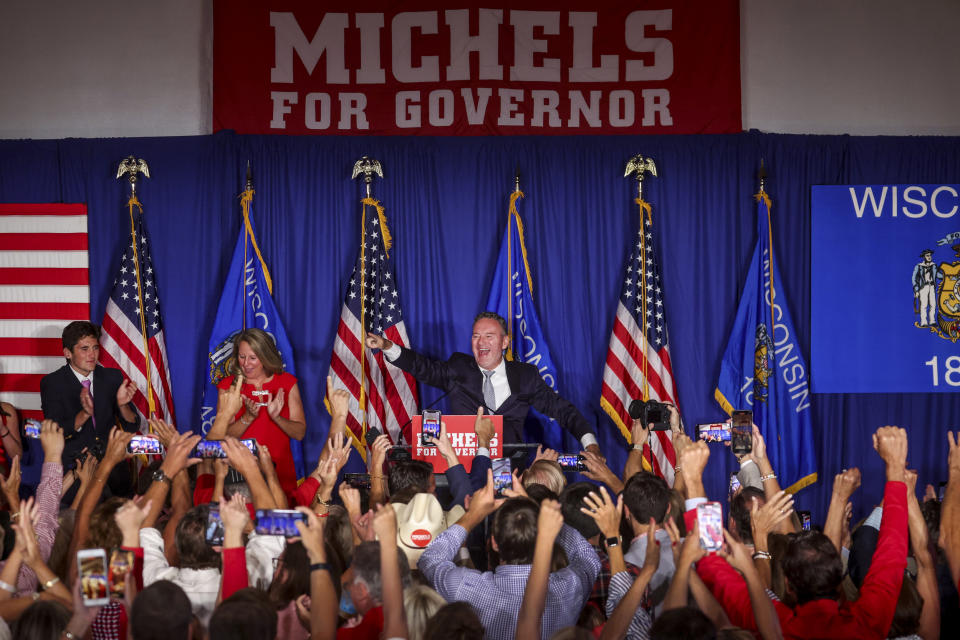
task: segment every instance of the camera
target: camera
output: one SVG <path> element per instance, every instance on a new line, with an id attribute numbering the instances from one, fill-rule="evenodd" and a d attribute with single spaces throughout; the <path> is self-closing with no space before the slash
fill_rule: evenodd
<path id="1" fill-rule="evenodd" d="M 670 414 L 669 405 L 652 400 L 644 401 L 641 399 L 633 399 L 629 406 L 628 411 L 631 418 L 635 420 L 639 419 L 646 428 L 649 424 L 652 431 L 668 431 L 671 429 L 670 424 Z"/>

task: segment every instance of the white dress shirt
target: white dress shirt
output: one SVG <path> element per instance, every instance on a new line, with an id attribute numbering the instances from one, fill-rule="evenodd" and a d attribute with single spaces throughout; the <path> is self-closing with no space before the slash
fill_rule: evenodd
<path id="1" fill-rule="evenodd" d="M 511 390 L 506 372 L 505 360 L 501 359 L 499 365 L 493 369 L 494 373 L 490 378 L 493 387 L 496 406 L 491 408 L 495 410 L 501 406 L 511 394 Z M 392 362 L 402 354 L 401 347 L 394 343 L 389 349 L 382 350 L 384 355 L 388 361 Z M 593 433 L 587 433 L 580 440 L 582 446 L 585 450 L 588 446 L 598 444 L 596 437 Z M 481 372 L 486 371 L 477 365 Z"/>

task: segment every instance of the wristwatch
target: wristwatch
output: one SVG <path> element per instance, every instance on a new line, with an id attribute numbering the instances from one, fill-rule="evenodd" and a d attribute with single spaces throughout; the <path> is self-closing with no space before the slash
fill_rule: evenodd
<path id="1" fill-rule="evenodd" d="M 171 483 L 171 479 L 164 473 L 162 469 L 159 469 L 153 473 L 152 478 L 153 482 L 165 482 L 169 484 Z"/>
<path id="2" fill-rule="evenodd" d="M 619 536 L 615 536 L 613 537 L 609 537 L 605 539 L 605 543 L 607 548 L 619 546 L 620 542 Z"/>

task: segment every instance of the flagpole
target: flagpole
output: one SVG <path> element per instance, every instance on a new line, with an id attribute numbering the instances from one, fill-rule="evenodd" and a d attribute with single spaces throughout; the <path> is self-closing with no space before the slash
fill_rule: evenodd
<path id="1" fill-rule="evenodd" d="M 147 163 L 142 159 L 137 159 L 132 155 L 122 160 L 118 168 L 117 179 L 127 173 L 131 191 L 128 201 L 128 210 L 131 228 L 131 236 L 133 260 L 137 285 L 137 295 L 139 311 L 140 329 L 143 342 L 145 365 L 146 384 L 148 407 L 148 417 L 152 417 L 155 411 L 155 401 L 152 388 L 151 359 L 147 333 L 142 290 L 137 237 L 133 210 L 135 205 L 142 216 L 143 211 L 142 206 L 136 195 L 136 186 L 138 179 L 138 173 L 142 173 L 145 177 L 150 177 Z"/>
<path id="2" fill-rule="evenodd" d="M 767 206 L 768 238 L 769 267 L 768 282 L 770 317 L 770 335 L 772 339 L 775 324 L 773 308 L 774 302 L 774 290 L 773 273 L 774 263 L 772 229 L 772 223 L 770 211 L 772 204 L 771 199 L 765 191 L 765 182 L 767 175 L 764 165 L 763 158 L 758 172 L 759 184 L 759 191 L 755 196 L 756 200 L 764 199 Z"/>
<path id="3" fill-rule="evenodd" d="M 511 226 L 513 223 L 515 201 L 518 196 L 516 194 L 520 193 L 519 180 L 520 182 L 519 170 L 515 172 L 514 187 L 514 191 L 510 199 L 510 203 L 508 207 L 508 225 L 506 230 L 507 240 L 507 268 L 506 279 L 508 316 L 507 321 L 507 326 L 509 341 L 508 359 L 512 360 L 516 358 L 514 339 L 514 321 L 512 309 L 513 288 L 512 281 L 512 230 Z"/>
<path id="4" fill-rule="evenodd" d="M 629 160 L 626 166 L 624 177 L 634 174 L 637 182 L 638 195 L 635 201 L 639 208 L 641 223 L 641 232 L 644 236 L 640 246 L 641 252 L 640 285 L 642 313 L 641 341 L 643 360 L 642 364 L 643 372 L 643 402 L 649 401 L 647 338 L 646 265 L 645 251 L 646 247 L 644 212 L 646 216 L 646 222 L 652 228 L 652 222 L 651 205 L 643 200 L 643 185 L 647 171 L 653 176 L 657 176 L 656 166 L 652 158 L 642 156 L 642 154 L 637 154 Z"/>
<path id="5" fill-rule="evenodd" d="M 361 434 L 365 434 L 367 429 L 366 399 L 367 395 L 368 377 L 365 373 L 366 302 L 365 287 L 366 264 L 365 259 L 366 217 L 366 205 L 371 204 L 380 210 L 372 196 L 371 186 L 374 173 L 383 179 L 382 166 L 378 160 L 363 156 L 354 165 L 352 178 L 355 179 L 362 174 L 364 178 L 366 189 L 366 196 L 362 201 L 360 262 L 361 260 L 360 287 L 360 334 L 359 338 L 360 346 L 360 372 L 361 388 L 360 397 L 358 402 L 361 414 Z"/>
<path id="6" fill-rule="evenodd" d="M 248 262 L 248 249 L 249 235 L 246 228 L 244 230 L 244 254 L 243 265 L 240 272 L 241 278 L 242 299 L 241 300 L 241 320 L 242 330 L 246 331 L 247 327 L 246 325 L 247 283 L 246 270 Z M 252 173 L 249 159 L 247 165 L 245 190 L 240 197 L 245 226 L 248 218 L 249 202 L 252 201 L 253 192 Z"/>

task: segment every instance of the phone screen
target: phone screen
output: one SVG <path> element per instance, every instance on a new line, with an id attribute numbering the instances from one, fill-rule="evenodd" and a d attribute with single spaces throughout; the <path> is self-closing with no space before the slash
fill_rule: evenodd
<path id="1" fill-rule="evenodd" d="M 206 529 L 205 530 L 205 539 L 208 544 L 212 546 L 223 544 L 224 531 L 222 521 L 220 516 L 218 503 L 212 503 L 209 510 Z"/>
<path id="2" fill-rule="evenodd" d="M 155 455 L 160 454 L 164 451 L 162 445 L 158 439 L 154 437 L 142 435 L 134 435 L 128 443 L 127 448 L 127 452 L 131 454 L 140 454 Z"/>
<path id="3" fill-rule="evenodd" d="M 344 481 L 350 486 L 357 489 L 371 489 L 370 474 L 366 473 L 346 473 L 344 476 Z"/>
<path id="4" fill-rule="evenodd" d="M 421 446 L 436 446 L 431 442 L 426 440 L 426 437 L 439 438 L 441 428 L 440 424 L 442 415 L 440 411 L 432 410 L 425 410 L 422 415 Z"/>
<path id="5" fill-rule="evenodd" d="M 78 561 L 83 601 L 86 606 L 94 606 L 109 603 L 106 553 L 101 549 L 89 549 L 78 551 Z"/>
<path id="6" fill-rule="evenodd" d="M 558 456 L 557 461 L 564 469 L 568 469 L 572 470 L 577 468 L 579 455 L 577 454 L 562 454 Z"/>
<path id="7" fill-rule="evenodd" d="M 698 439 L 708 442 L 725 442 L 731 440 L 731 425 L 728 423 L 704 423 L 697 425 Z"/>
<path id="8" fill-rule="evenodd" d="M 305 521 L 305 515 L 299 511 L 293 510 L 269 509 L 271 510 L 256 510 L 256 533 L 264 535 L 281 535 L 287 537 L 295 537 L 301 535 L 294 523 L 298 521 Z"/>
<path id="9" fill-rule="evenodd" d="M 34 419 L 29 418 L 24 421 L 24 435 L 28 438 L 38 439 L 40 436 L 41 423 Z"/>
<path id="10" fill-rule="evenodd" d="M 204 458 L 221 458 L 225 457 L 222 448 L 222 444 L 220 441 L 202 440 L 196 446 L 193 457 Z"/>
<path id="11" fill-rule="evenodd" d="M 807 531 L 811 530 L 811 513 L 808 511 L 799 511 L 798 514 L 800 516 L 801 522 L 802 530 Z"/>
<path id="12" fill-rule="evenodd" d="M 724 541 L 723 532 L 722 509 L 720 503 L 714 502 L 701 503 L 697 507 L 697 515 L 700 543 L 702 548 L 708 551 L 714 551 L 719 550 L 722 546 Z"/>
<path id="13" fill-rule="evenodd" d="M 731 448 L 733 453 L 737 455 L 749 454 L 752 450 L 752 435 L 753 411 L 734 411 L 732 415 L 731 428 Z"/>
<path id="14" fill-rule="evenodd" d="M 121 599 L 125 597 L 126 581 L 134 566 L 134 551 L 114 548 L 111 553 L 109 568 L 109 586 L 111 595 Z"/>
<path id="15" fill-rule="evenodd" d="M 496 459 L 491 462 L 493 474 L 495 496 L 502 497 L 502 493 L 504 489 L 512 487 L 511 463 L 509 458 Z"/>
<path id="16" fill-rule="evenodd" d="M 741 488 L 741 484 L 736 473 L 731 473 L 729 483 L 729 495 L 731 499 L 739 492 Z"/>
<path id="17" fill-rule="evenodd" d="M 258 456 L 257 441 L 251 438 L 252 439 L 243 439 L 239 441 L 246 446 L 251 452 L 254 456 Z M 225 454 L 222 456 L 225 457 Z M 222 452 L 222 445 L 221 450 Z"/>

